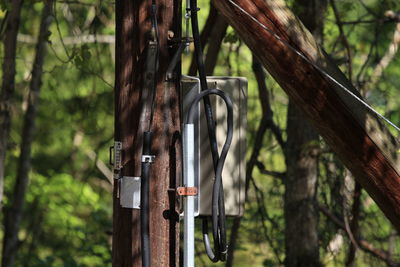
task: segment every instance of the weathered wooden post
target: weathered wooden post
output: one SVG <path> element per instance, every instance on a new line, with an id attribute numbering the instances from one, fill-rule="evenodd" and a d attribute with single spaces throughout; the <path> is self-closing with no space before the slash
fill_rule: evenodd
<path id="1" fill-rule="evenodd" d="M 166 82 L 165 73 L 176 46 L 175 37 L 180 37 L 181 9 L 179 0 L 156 0 L 157 8 L 159 43 L 159 62 L 155 100 L 155 106 L 152 130 L 153 136 L 152 152 L 156 157 L 151 169 L 150 186 L 150 237 L 152 266 L 177 266 L 179 259 L 179 219 L 177 211 L 178 207 L 174 189 L 179 179 L 181 170 L 180 155 L 180 121 L 178 81 L 179 76 L 178 70 L 174 79 Z M 144 51 L 148 43 L 151 26 L 150 14 L 151 10 L 151 1 L 130 1 L 116 0 L 116 66 L 115 89 L 115 141 L 122 141 L 122 163 L 121 176 L 141 176 L 140 169 L 142 149 L 142 134 L 140 124 L 140 112 L 143 104 L 141 98 L 143 87 L 143 74 L 145 67 L 146 59 Z M 139 210 L 123 208 L 119 205 L 118 190 L 118 182 L 116 179 L 114 184 L 113 245 L 113 266 L 141 266 L 140 222 Z"/>

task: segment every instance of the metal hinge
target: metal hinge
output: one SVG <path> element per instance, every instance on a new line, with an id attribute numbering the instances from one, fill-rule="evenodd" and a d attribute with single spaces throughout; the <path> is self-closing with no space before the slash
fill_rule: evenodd
<path id="1" fill-rule="evenodd" d="M 155 156 L 153 155 L 142 155 L 142 158 L 141 159 L 142 163 L 153 163 L 153 162 L 155 158 Z"/>
<path id="2" fill-rule="evenodd" d="M 113 169 L 120 170 L 122 167 L 122 142 L 118 141 L 115 141 L 113 146 L 110 147 L 110 165 L 111 165 L 115 168 Z M 114 158 L 113 156 L 114 153 Z"/>

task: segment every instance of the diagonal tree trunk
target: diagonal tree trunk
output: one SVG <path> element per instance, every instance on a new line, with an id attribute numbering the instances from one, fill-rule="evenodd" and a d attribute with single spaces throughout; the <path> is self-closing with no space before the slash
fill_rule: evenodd
<path id="1" fill-rule="evenodd" d="M 317 133 L 306 119 L 302 112 L 298 110 L 293 102 L 289 101 L 287 120 L 287 143 L 285 152 L 285 156 L 287 168 L 287 174 L 284 181 L 285 186 L 284 203 L 285 227 L 285 265 L 289 267 L 302 266 L 307 267 L 320 266 L 319 256 L 318 231 L 318 209 L 316 208 L 317 174 L 318 159 L 316 155 L 316 149 L 318 149 L 319 138 Z M 294 4 L 294 9 L 300 19 L 304 24 L 313 34 L 316 39 L 321 41 L 324 16 L 327 4 L 326 0 L 296 0 Z"/>
<path id="2" fill-rule="evenodd" d="M 20 154 L 17 170 L 17 175 L 12 198 L 11 207 L 7 208 L 5 216 L 5 226 L 3 246 L 3 250 L 2 267 L 13 266 L 15 257 L 19 246 L 18 234 L 20 225 L 22 218 L 26 192 L 29 179 L 29 173 L 31 162 L 31 148 L 34 136 L 34 129 L 42 80 L 44 58 L 46 53 L 46 46 L 48 35 L 48 31 L 51 19 L 53 0 L 46 0 L 42 14 L 39 36 L 36 48 L 36 53 L 32 69 L 32 78 L 30 84 L 30 88 L 28 100 L 28 107 L 24 117 L 24 121 Z"/>
<path id="3" fill-rule="evenodd" d="M 16 58 L 17 38 L 20 21 L 20 16 L 23 0 L 12 0 L 6 19 L 7 20 L 5 29 L 4 46 L 4 54 L 2 68 L 3 77 L 0 95 L 0 207 L 1 209 L 4 189 L 5 161 L 10 128 L 11 124 L 11 118 L 10 111 L 12 103 L 12 97 L 14 93 L 15 87 Z"/>
<path id="4" fill-rule="evenodd" d="M 369 109 L 360 101 L 361 97 L 352 84 L 317 44 L 313 37 L 290 11 L 283 0 L 213 0 L 214 5 L 234 28 L 290 98 L 305 115 L 363 187 L 376 202 L 380 208 L 397 229 L 400 229 L 400 158 L 398 152 L 400 145 L 374 112 Z"/>

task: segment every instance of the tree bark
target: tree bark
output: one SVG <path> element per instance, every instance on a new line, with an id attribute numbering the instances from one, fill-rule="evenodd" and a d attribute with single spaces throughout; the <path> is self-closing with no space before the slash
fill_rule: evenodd
<path id="1" fill-rule="evenodd" d="M 215 24 L 211 33 L 209 37 L 206 56 L 205 59 L 205 69 L 206 75 L 212 75 L 214 71 L 216 64 L 217 64 L 218 56 L 223 40 L 226 34 L 226 32 L 228 25 L 227 23 L 222 16 L 217 13 L 217 16 Z"/>
<path id="2" fill-rule="evenodd" d="M 359 239 L 360 226 L 359 224 L 361 208 L 361 199 L 362 189 L 360 184 L 356 182 L 354 191 L 353 195 L 352 214 L 352 218 L 350 226 L 350 230 L 353 237 L 357 240 Z M 354 267 L 355 265 L 356 255 L 357 249 L 358 247 L 352 242 L 350 242 L 346 261 L 346 267 Z"/>
<path id="3" fill-rule="evenodd" d="M 312 36 L 286 6 L 285 2 L 281 0 L 214 0 L 213 3 L 226 19 L 230 23 L 292 100 L 305 115 L 352 173 L 358 181 L 366 190 L 397 229 L 400 229 L 400 168 L 398 152 L 399 143 L 377 117 L 362 104 L 313 66 L 311 62 L 323 69 L 338 81 L 349 89 L 354 94 L 360 96 L 357 91 L 337 67 L 318 46 Z M 300 52 L 307 60 L 294 51 L 293 48 Z M 240 6 L 243 10 L 232 4 L 232 2 Z"/>
<path id="4" fill-rule="evenodd" d="M 12 0 L 10 9 L 8 13 L 5 31 L 4 48 L 4 52 L 2 68 L 2 72 L 3 76 L 0 97 L 0 207 L 1 209 L 3 199 L 4 189 L 5 161 L 8 141 L 11 124 L 11 114 L 10 116 L 12 101 L 12 97 L 14 93 L 15 87 L 16 58 L 17 38 L 20 21 L 20 16 L 23 0 Z"/>
<path id="5" fill-rule="evenodd" d="M 285 233 L 285 266 L 292 267 L 320 266 L 319 258 L 318 229 L 318 211 L 315 206 L 317 186 L 317 170 L 318 160 L 317 156 L 318 144 L 318 136 L 314 130 L 308 122 L 291 101 L 288 110 L 287 133 L 287 144 L 285 154 L 287 169 L 287 174 L 284 181 L 285 187 L 284 201 Z"/>
<path id="6" fill-rule="evenodd" d="M 179 75 L 176 80 L 165 82 L 165 74 L 169 63 L 177 44 L 172 41 L 181 37 L 180 27 L 181 11 L 180 0 L 159 0 L 157 4 L 157 12 L 159 36 L 159 65 L 157 77 L 157 86 L 155 98 L 155 109 L 153 123 L 153 141 L 152 150 L 156 157 L 151 167 L 150 188 L 150 230 L 151 260 L 152 266 L 179 266 L 179 206 L 177 201 L 175 190 L 181 176 L 180 140 Z M 133 176 L 140 177 L 140 170 L 142 150 L 142 129 L 144 125 L 140 125 L 141 109 L 144 103 L 140 101 L 143 83 L 142 78 L 145 67 L 145 55 L 144 51 L 149 40 L 150 22 L 150 0 L 130 1 L 116 0 L 116 62 L 115 107 L 115 140 L 123 143 L 121 176 Z M 118 196 L 118 182 L 114 182 L 113 199 L 113 266 L 141 266 L 140 221 L 139 211 L 120 207 Z M 168 31 L 174 31 L 174 39 L 168 42 Z"/>
<path id="7" fill-rule="evenodd" d="M 3 251 L 2 266 L 6 267 L 14 265 L 14 261 L 19 245 L 18 234 L 23 214 L 23 210 L 27 188 L 29 180 L 29 173 L 31 165 L 31 148 L 34 137 L 35 123 L 38 108 L 40 91 L 42 80 L 44 58 L 46 53 L 46 46 L 48 35 L 48 31 L 51 19 L 53 0 L 46 0 L 43 8 L 38 41 L 36 47 L 36 53 L 32 69 L 32 78 L 30 84 L 30 89 L 28 99 L 28 106 L 24 118 L 22 139 L 15 186 L 12 198 L 11 207 L 7 208 L 5 216 L 5 226 L 3 246 Z"/>
<path id="8" fill-rule="evenodd" d="M 318 159 L 316 151 L 319 146 L 319 138 L 317 133 L 304 116 L 301 111 L 298 110 L 293 102 L 289 101 L 287 117 L 287 142 L 285 155 L 287 170 L 287 174 L 284 181 L 285 186 L 284 203 L 285 231 L 285 265 L 289 267 L 302 266 L 320 266 L 319 256 L 318 221 L 318 210 L 315 205 L 316 201 L 317 185 L 317 173 Z M 322 41 L 322 30 L 324 22 L 324 16 L 327 4 L 326 1 L 312 0 L 297 0 L 294 4 L 294 9 L 300 19 L 317 40 Z"/>

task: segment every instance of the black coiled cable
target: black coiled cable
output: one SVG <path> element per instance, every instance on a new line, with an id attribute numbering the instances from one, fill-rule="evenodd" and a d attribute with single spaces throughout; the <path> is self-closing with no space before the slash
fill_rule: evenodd
<path id="1" fill-rule="evenodd" d="M 149 47 L 147 47 L 147 59 L 145 75 L 146 77 L 151 72 L 151 80 L 146 82 L 143 90 L 149 90 L 148 95 L 152 96 L 144 101 L 151 101 L 149 124 L 148 125 L 148 131 L 143 132 L 143 148 L 142 153 L 141 174 L 140 215 L 141 237 L 141 251 L 142 267 L 151 267 L 150 235 L 149 222 L 150 212 L 149 201 L 150 179 L 150 175 L 152 160 L 151 150 L 152 142 L 152 134 L 151 129 L 153 122 L 157 80 L 158 58 L 158 37 L 157 12 L 156 0 L 152 0 L 150 13 L 151 15 L 151 23 L 152 25 L 150 35 Z"/>
<path id="2" fill-rule="evenodd" d="M 205 114 L 207 122 L 208 132 L 214 167 L 216 178 L 214 184 L 213 191 L 212 220 L 214 244 L 214 252 L 211 247 L 208 235 L 208 218 L 204 218 L 202 223 L 203 237 L 206 252 L 211 261 L 216 262 L 220 260 L 225 262 L 226 258 L 227 247 L 226 240 L 226 229 L 224 199 L 222 180 L 217 179 L 218 170 L 221 160 L 218 154 L 218 148 L 216 138 L 215 124 L 211 104 L 207 93 L 203 97 Z M 193 37 L 197 67 L 199 73 L 200 83 L 202 91 L 207 91 L 208 89 L 204 64 L 202 48 L 200 38 L 198 20 L 197 14 L 198 10 L 197 4 L 197 0 L 190 0 L 190 7 L 192 27 Z M 218 198 L 214 200 L 216 194 Z M 216 192 L 214 196 L 214 191 Z"/>
<path id="3" fill-rule="evenodd" d="M 226 259 L 227 248 L 226 241 L 226 228 L 224 199 L 222 185 L 222 173 L 227 154 L 229 150 L 233 135 L 233 109 L 231 100 L 223 91 L 216 89 L 207 89 L 207 90 L 200 92 L 191 103 L 187 118 L 187 124 L 194 124 L 194 119 L 195 109 L 199 101 L 212 94 L 220 96 L 225 102 L 227 109 L 227 136 L 219 157 L 217 161 L 217 165 L 215 169 L 215 177 L 212 196 L 212 225 L 214 244 L 214 251 L 211 247 L 208 235 L 208 223 L 207 218 L 203 219 L 203 235 L 206 252 L 212 262 L 216 262 L 220 260 L 223 261 Z"/>

